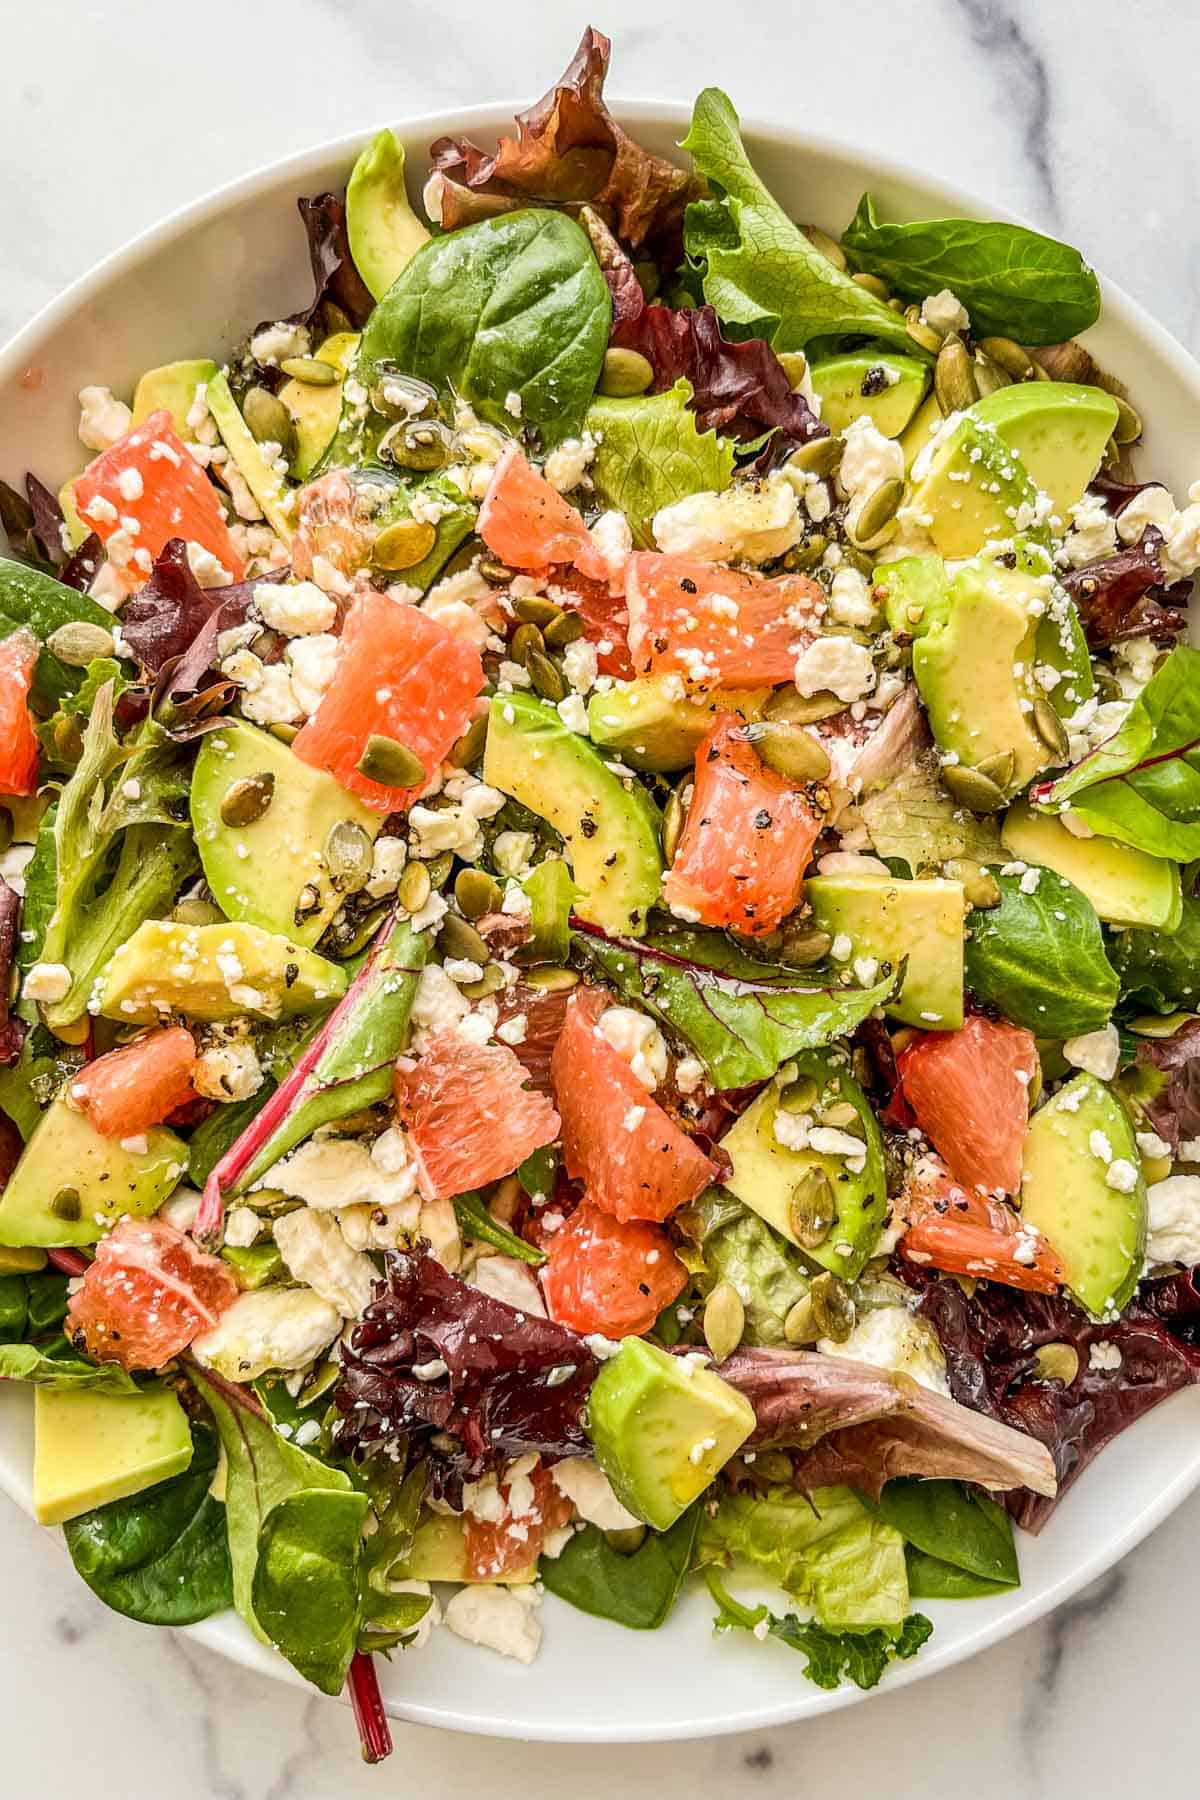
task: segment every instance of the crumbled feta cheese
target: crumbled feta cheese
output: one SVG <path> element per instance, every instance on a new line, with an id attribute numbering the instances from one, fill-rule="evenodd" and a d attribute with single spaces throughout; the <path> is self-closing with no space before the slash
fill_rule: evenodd
<path id="1" fill-rule="evenodd" d="M 1174 498 L 1165 487 L 1154 483 L 1136 495 L 1121 509 L 1116 522 L 1117 533 L 1123 544 L 1137 543 L 1148 524 L 1165 533 L 1177 511 Z"/>
<path id="2" fill-rule="evenodd" d="M 914 1315 L 905 1306 L 884 1306 L 863 1311 L 848 1338 L 841 1342 L 819 1339 L 816 1347 L 819 1352 L 906 1374 L 928 1390 L 949 1397 L 950 1392 L 945 1370 L 945 1360 L 936 1334 L 924 1319 Z"/>
<path id="3" fill-rule="evenodd" d="M 235 1206 L 226 1213 L 224 1228 L 224 1244 L 236 1248 L 247 1248 L 254 1244 L 261 1228 L 259 1216 L 248 1206 Z"/>
<path id="4" fill-rule="evenodd" d="M 304 716 L 296 695 L 288 669 L 282 664 L 260 664 L 261 673 L 256 675 L 253 686 L 245 686 L 240 697 L 242 710 L 246 717 L 262 725 L 296 723 Z"/>
<path id="5" fill-rule="evenodd" d="M 261 367 L 277 367 L 281 362 L 290 358 L 307 356 L 310 348 L 310 335 L 304 326 L 286 321 L 279 321 L 262 329 L 250 339 L 250 354 Z"/>
<path id="6" fill-rule="evenodd" d="M 1112 653 L 1114 670 L 1124 698 L 1132 700 L 1137 698 L 1154 673 L 1159 654 L 1159 647 L 1148 635 L 1120 641 L 1113 646 Z"/>
<path id="7" fill-rule="evenodd" d="M 497 834 L 492 845 L 492 858 L 496 868 L 503 875 L 517 880 L 527 871 L 536 840 L 532 832 L 524 830 L 509 830 Z"/>
<path id="8" fill-rule="evenodd" d="M 36 846 L 31 843 L 14 843 L 0 855 L 0 876 L 18 895 L 23 896 L 25 891 L 25 872 L 34 854 Z"/>
<path id="9" fill-rule="evenodd" d="M 524 1664 L 532 1664 L 541 1642 L 541 1626 L 536 1614 L 539 1596 L 534 1587 L 506 1587 L 477 1583 L 457 1591 L 444 1608 L 444 1624 L 459 1637 L 513 1658 Z"/>
<path id="10" fill-rule="evenodd" d="M 564 675 L 571 687 L 579 697 L 586 695 L 596 683 L 598 668 L 598 659 L 596 647 L 581 637 L 566 647 L 562 657 Z"/>
<path id="11" fill-rule="evenodd" d="M 416 1171 L 407 1159 L 398 1169 L 390 1169 L 373 1156 L 363 1141 L 354 1138 L 312 1137 L 271 1168 L 268 1186 L 305 1202 L 308 1207 L 320 1210 L 336 1210 L 358 1204 L 386 1207 L 400 1204 L 410 1197 L 416 1188 Z"/>
<path id="12" fill-rule="evenodd" d="M 1137 1147 L 1142 1157 L 1150 1159 L 1161 1159 L 1171 1156 L 1171 1145 L 1154 1131 L 1149 1130 L 1136 1132 Z"/>
<path id="13" fill-rule="evenodd" d="M 232 580 L 231 572 L 209 551 L 201 544 L 189 540 L 185 549 L 189 567 L 199 586 L 205 589 L 229 585 Z"/>
<path id="14" fill-rule="evenodd" d="M 254 603 L 259 615 L 267 626 L 289 637 L 304 636 L 328 632 L 337 617 L 337 604 L 314 583 L 306 580 L 292 583 L 257 583 L 253 592 Z"/>
<path id="15" fill-rule="evenodd" d="M 80 413 L 78 436 L 86 448 L 99 452 L 107 450 L 130 430 L 133 422 L 130 408 L 122 402 L 116 400 L 108 387 L 89 385 L 81 389 L 78 394 Z"/>
<path id="16" fill-rule="evenodd" d="M 556 710 L 560 719 L 569 730 L 586 737 L 588 733 L 588 712 L 585 704 L 578 692 L 570 694 L 556 704 Z"/>
<path id="17" fill-rule="evenodd" d="M 293 639 L 286 645 L 285 658 L 297 704 L 306 717 L 315 713 L 336 672 L 339 641 L 333 634 L 315 634 Z"/>
<path id="18" fill-rule="evenodd" d="M 854 1160 L 865 1156 L 865 1145 L 861 1140 L 838 1128 L 822 1126 L 814 1128 L 809 1135 L 809 1145 L 820 1154 Z"/>
<path id="19" fill-rule="evenodd" d="M 528 1029 L 527 1014 L 517 1013 L 496 1027 L 495 1035 L 498 1040 L 511 1046 L 517 1046 L 525 1041 Z"/>
<path id="20" fill-rule="evenodd" d="M 952 332 L 967 332 L 970 323 L 968 313 L 952 290 L 944 288 L 937 293 L 926 297 L 922 304 L 921 321 L 944 336 Z"/>
<path id="21" fill-rule="evenodd" d="M 853 943 L 848 934 L 838 933 L 833 939 L 830 949 L 830 954 L 833 960 L 844 963 L 850 959 L 853 951 Z"/>
<path id="22" fill-rule="evenodd" d="M 395 892 L 407 861 L 407 846 L 405 840 L 392 836 L 378 838 L 374 845 L 371 871 L 366 884 L 366 892 L 374 898 L 382 898 Z"/>
<path id="23" fill-rule="evenodd" d="M 1106 1173 L 1106 1183 L 1109 1188 L 1121 1193 L 1132 1193 L 1137 1185 L 1140 1172 L 1129 1159 L 1115 1158 L 1109 1163 Z"/>
<path id="24" fill-rule="evenodd" d="M 547 455 L 543 468 L 543 474 L 548 483 L 560 493 L 568 493 L 583 483 L 597 446 L 597 441 L 591 433 L 585 431 L 580 438 L 567 438 Z"/>
<path id="25" fill-rule="evenodd" d="M 1148 1187 L 1148 1221 L 1147 1258 L 1150 1263 L 1179 1263 L 1190 1267 L 1200 1262 L 1200 1175 L 1173 1175 Z"/>
<path id="26" fill-rule="evenodd" d="M 1116 1027 L 1110 1023 L 1099 1030 L 1066 1040 L 1063 1046 L 1063 1054 L 1066 1061 L 1073 1066 L 1084 1070 L 1102 1080 L 1110 1080 L 1116 1073 L 1120 1056 L 1120 1042 Z"/>
<path id="27" fill-rule="evenodd" d="M 865 414 L 851 423 L 843 434 L 845 448 L 836 478 L 839 489 L 848 502 L 847 529 L 857 539 L 857 519 L 863 504 L 887 479 L 903 479 L 905 473 L 903 452 L 898 442 L 884 437 Z"/>
<path id="28" fill-rule="evenodd" d="M 666 1042 L 652 1018 L 633 1008 L 622 1006 L 610 1006 L 601 1014 L 597 1028 L 600 1033 L 630 1067 L 637 1080 L 651 1093 L 666 1076 L 670 1065 Z"/>
<path id="29" fill-rule="evenodd" d="M 411 1015 L 413 1027 L 432 1036 L 441 1031 L 454 1029 L 470 1010 L 470 1004 L 438 964 L 430 963 L 423 968 L 419 977 Z"/>
<path id="30" fill-rule="evenodd" d="M 755 487 L 738 482 L 722 492 L 704 492 L 688 495 L 655 513 L 651 526 L 656 544 L 664 553 L 714 561 L 743 561 L 761 564 L 781 555 L 800 541 L 803 531 L 795 489 L 783 474 L 777 471 Z"/>
<path id="31" fill-rule="evenodd" d="M 1117 530 L 1116 523 L 1100 496 L 1087 492 L 1071 509 L 1072 525 L 1062 547 L 1062 558 L 1071 568 L 1078 568 L 1112 554 L 1117 547 Z"/>
<path id="32" fill-rule="evenodd" d="M 208 1098 L 224 1102 L 237 1102 L 251 1097 L 262 1085 L 264 1075 L 253 1043 L 247 1038 L 236 1037 L 210 1046 L 199 1055 L 192 1077 L 193 1085 L 198 1093 Z"/>
<path id="33" fill-rule="evenodd" d="M 25 976 L 22 986 L 23 997 L 36 1002 L 55 1003 L 65 998 L 70 991 L 72 984 L 71 970 L 65 964 L 37 962 L 31 966 Z"/>
<path id="34" fill-rule="evenodd" d="M 775 1113 L 773 1124 L 773 1136 L 778 1143 L 789 1150 L 798 1151 L 805 1149 L 809 1145 L 812 1122 L 811 1115 L 801 1112 L 793 1112 L 778 1106 Z"/>
<path id="35" fill-rule="evenodd" d="M 284 1288 L 271 1286 L 243 1293 L 223 1315 L 215 1327 L 195 1339 L 190 1347 L 199 1360 L 230 1380 L 247 1383 L 270 1371 L 286 1371 L 303 1368 L 328 1346 L 341 1328 L 342 1320 L 336 1307 L 305 1287 Z"/>
<path id="36" fill-rule="evenodd" d="M 333 1214 L 304 1207 L 275 1219 L 273 1230 L 275 1241 L 290 1273 L 335 1307 L 343 1318 L 358 1319 L 368 1304 L 377 1271 L 366 1255 L 349 1247 Z"/>
<path id="37" fill-rule="evenodd" d="M 591 528 L 592 544 L 602 557 L 611 582 L 622 579 L 625 562 L 633 548 L 632 531 L 626 518 L 620 511 L 610 509 L 601 514 Z"/>
<path id="38" fill-rule="evenodd" d="M 531 1317 L 547 1317 L 546 1309 L 537 1280 L 529 1266 L 515 1258 L 496 1254 L 478 1256 L 466 1277 L 471 1284 L 492 1297 L 502 1301 Z"/>
<path id="39" fill-rule="evenodd" d="M 675 1065 L 675 1081 L 680 1093 L 686 1095 L 695 1091 L 701 1084 L 704 1078 L 704 1066 L 698 1059 L 693 1057 L 683 1057 Z"/>
<path id="40" fill-rule="evenodd" d="M 800 695 L 809 697 L 820 691 L 830 690 L 846 703 L 862 699 L 874 689 L 876 677 L 870 649 L 847 636 L 817 636 L 798 656 L 794 668 L 795 684 Z"/>
<path id="41" fill-rule="evenodd" d="M 834 572 L 830 590 L 829 614 L 837 623 L 869 629 L 875 622 L 878 610 L 871 585 L 859 570 L 848 564 Z"/>
<path id="42" fill-rule="evenodd" d="M 572 1504 L 581 1518 L 605 1531 L 631 1529 L 641 1523 L 618 1500 L 607 1477 L 596 1461 L 588 1457 L 571 1457 L 554 1464 L 550 1471 L 552 1482 Z"/>
<path id="43" fill-rule="evenodd" d="M 1123 1356 L 1118 1346 L 1110 1340 L 1102 1340 L 1089 1345 L 1089 1370 L 1096 1372 L 1115 1372 L 1120 1369 L 1123 1363 Z"/>

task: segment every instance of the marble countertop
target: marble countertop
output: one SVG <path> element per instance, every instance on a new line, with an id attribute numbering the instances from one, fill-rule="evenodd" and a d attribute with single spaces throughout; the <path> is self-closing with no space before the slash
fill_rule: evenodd
<path id="1" fill-rule="evenodd" d="M 1200 237 L 1194 217 L 1200 158 L 1188 72 L 1200 61 L 1200 14 L 1174 0 L 1143 0 L 1135 14 L 1118 0 L 892 0 L 756 0 L 737 10 L 705 0 L 611 0 L 598 11 L 575 0 L 510 0 L 492 9 L 464 0 L 266 0 L 165 6 L 146 0 L 49 0 L 9 11 L 0 66 L 0 165 L 5 173 L 0 232 L 0 342 L 74 276 L 169 210 L 248 169 L 325 138 L 440 107 L 503 96 L 533 98 L 564 63 L 589 16 L 616 41 L 612 95 L 683 98 L 716 79 L 746 114 L 789 121 L 950 177 L 1074 241 L 1200 352 Z M 1200 1495 L 1122 1564 L 1050 1619 L 946 1675 L 801 1727 L 681 1745 L 617 1748 L 526 1746 L 396 1727 L 397 1757 L 380 1772 L 358 1764 L 350 1715 L 338 1705 L 246 1673 L 173 1634 L 131 1625 L 91 1599 L 54 1543 L 0 1499 L 0 1716 L 6 1723 L 2 1792 L 158 1798 L 166 1784 L 180 1800 L 310 1800 L 405 1791 L 506 1800 L 539 1789 L 587 1799 L 628 1791 L 674 1799 L 715 1787 L 737 1798 L 884 1791 L 894 1800 L 943 1800 L 967 1788 L 976 1800 L 1124 1800 L 1132 1781 L 1161 1800 L 1194 1795 L 1191 1602 L 1200 1574 Z"/>

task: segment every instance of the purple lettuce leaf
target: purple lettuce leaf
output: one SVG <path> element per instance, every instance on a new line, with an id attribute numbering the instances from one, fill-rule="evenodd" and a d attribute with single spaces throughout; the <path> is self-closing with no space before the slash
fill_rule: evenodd
<path id="1" fill-rule="evenodd" d="M 315 287 L 314 297 L 309 307 L 297 317 L 297 322 L 312 325 L 322 305 L 327 301 L 336 304 L 347 316 L 355 328 L 361 328 L 374 305 L 373 299 L 355 266 L 350 250 L 343 202 L 333 194 L 326 193 L 313 197 L 299 199 L 297 203 L 306 232 Z"/>
<path id="2" fill-rule="evenodd" d="M 1183 1140 L 1200 1137 L 1200 1019 L 1192 1019 L 1180 1026 L 1169 1038 L 1139 1038 L 1136 1059 L 1140 1073 L 1151 1078 L 1144 1084 L 1148 1091 L 1141 1095 L 1143 1107 L 1155 1131 L 1174 1148 Z"/>
<path id="3" fill-rule="evenodd" d="M 1061 583 L 1076 604 L 1090 649 L 1101 650 L 1123 639 L 1148 634 L 1160 645 L 1169 644 L 1186 626 L 1191 582 L 1166 585 L 1158 555 L 1164 537 L 1154 526 L 1146 526 L 1137 543 L 1125 547 L 1111 555 L 1062 574 Z"/>
<path id="4" fill-rule="evenodd" d="M 11 1067 L 19 1058 L 26 1030 L 25 1024 L 11 1012 L 10 1000 L 12 969 L 17 949 L 21 907 L 21 897 L 0 877 L 0 1067 Z"/>
<path id="5" fill-rule="evenodd" d="M 156 716 L 165 707 L 183 714 L 184 723 L 196 712 L 206 712 L 225 701 L 234 688 L 214 667 L 218 635 L 246 621 L 257 584 L 284 580 L 288 571 L 276 569 L 261 577 L 218 588 L 202 588 L 191 569 L 184 540 L 172 539 L 164 546 L 144 587 L 127 602 L 122 619 L 122 638 L 154 683 Z M 277 650 L 263 660 L 277 660 Z M 199 709 L 194 703 L 205 697 Z"/>

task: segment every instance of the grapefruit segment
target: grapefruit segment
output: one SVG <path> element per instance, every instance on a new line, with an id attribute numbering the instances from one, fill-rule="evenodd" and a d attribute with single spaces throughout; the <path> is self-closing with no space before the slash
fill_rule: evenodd
<path id="1" fill-rule="evenodd" d="M 27 702 L 39 653 L 39 647 L 32 633 L 26 629 L 18 629 L 0 643 L 0 792 L 15 796 L 30 796 L 36 792 L 39 746 Z"/>
<path id="2" fill-rule="evenodd" d="M 764 765 L 754 751 L 739 718 L 722 713 L 703 740 L 696 754 L 693 798 L 673 864 L 663 881 L 664 902 L 682 918 L 737 930 L 752 937 L 770 932 L 798 905 L 804 873 L 825 820 L 806 793 Z"/>
<path id="3" fill-rule="evenodd" d="M 128 593 L 144 585 L 160 552 L 172 538 L 196 543 L 214 556 L 234 583 L 244 578 L 244 564 L 235 549 L 217 492 L 174 429 L 169 410 L 154 412 L 91 462 L 74 484 L 75 505 L 84 523 L 98 534 L 108 550 L 109 562 Z"/>
<path id="4" fill-rule="evenodd" d="M 562 1123 L 563 1156 L 569 1176 L 584 1183 L 590 1200 L 620 1221 L 639 1220 L 662 1221 L 718 1177 L 716 1166 L 653 1099 L 625 1060 L 598 1029 L 598 1021 L 610 1002 L 607 994 L 599 988 L 583 986 L 573 992 L 551 1063 L 551 1074 Z"/>
<path id="5" fill-rule="evenodd" d="M 825 604 L 820 585 L 803 576 L 789 575 L 773 578 L 673 555 L 636 551 L 626 562 L 626 585 L 631 659 L 638 673 L 679 674 L 689 685 L 747 687 L 791 681 L 797 656 L 815 637 L 816 608 Z"/>
<path id="6" fill-rule="evenodd" d="M 607 581 L 607 567 L 579 513 L 529 463 L 516 444 L 511 444 L 499 458 L 480 509 L 477 529 L 491 553 L 511 568 L 532 572 L 545 571 L 557 565 L 574 565 L 586 576 L 597 581 Z"/>
<path id="7" fill-rule="evenodd" d="M 173 1027 L 150 1034 L 102 1056 L 85 1066 L 70 1085 L 70 1097 L 101 1134 L 118 1137 L 137 1136 L 165 1119 L 194 1097 L 191 1079 L 198 1059 L 192 1035 L 184 1027 Z"/>
<path id="8" fill-rule="evenodd" d="M 599 1332 L 612 1339 L 649 1331 L 661 1311 L 679 1296 L 688 1278 L 685 1269 L 674 1253 L 668 1236 L 659 1225 L 636 1221 L 620 1221 L 586 1198 L 562 1227 L 547 1240 L 548 1260 L 542 1274 L 543 1287 L 552 1318 L 583 1334 Z"/>
<path id="9" fill-rule="evenodd" d="M 1023 1225 L 1019 1215 L 1001 1199 L 969 1192 L 953 1178 L 937 1157 L 922 1156 L 908 1179 L 898 1207 L 907 1228 L 899 1246 L 900 1254 L 915 1264 L 954 1274 L 992 1280 L 1031 1292 L 1055 1293 L 1066 1278 L 1064 1267 L 1047 1239 L 1036 1228 Z"/>
<path id="10" fill-rule="evenodd" d="M 547 1535 L 568 1523 L 574 1511 L 571 1503 L 558 1489 L 539 1461 L 527 1475 L 519 1474 L 498 1483 L 504 1508 L 499 1520 L 481 1518 L 468 1509 L 463 1513 L 464 1543 L 467 1570 L 472 1581 L 494 1581 L 515 1570 L 527 1567 L 541 1554 Z"/>
<path id="11" fill-rule="evenodd" d="M 497 1044 L 475 1045 L 450 1030 L 435 1035 L 414 1064 L 398 1067 L 395 1082 L 397 1112 L 416 1157 L 421 1194 L 427 1199 L 454 1197 L 512 1173 L 532 1152 L 556 1138 L 560 1119 L 549 1099 L 526 1088 L 527 1073 L 510 1048 Z"/>
<path id="12" fill-rule="evenodd" d="M 303 760 L 334 775 L 341 785 L 371 808 L 382 813 L 407 809 L 424 788 L 424 781 L 408 789 L 390 787 L 358 771 L 369 738 L 376 735 L 398 741 L 419 757 L 430 779 L 469 724 L 485 677 L 477 648 L 421 610 L 371 589 L 354 600 L 342 631 L 334 679 L 316 711 L 295 738 L 291 749 Z"/>
<path id="13" fill-rule="evenodd" d="M 185 1349 L 196 1336 L 213 1328 L 239 1295 L 233 1271 L 222 1260 L 197 1250 L 190 1238 L 161 1219 L 125 1218 L 97 1245 L 95 1257 L 70 1301 L 64 1328 L 74 1344 L 96 1360 L 116 1362 L 128 1370 L 158 1368 Z"/>
<path id="14" fill-rule="evenodd" d="M 1029 1114 L 1028 1093 L 1039 1063 L 1035 1041 L 1029 1030 L 972 1013 L 958 1031 L 921 1033 L 896 1059 L 903 1093 L 919 1126 L 943 1158 L 955 1179 L 968 1187 L 1014 1193 L 1020 1187 L 1023 1149 Z"/>

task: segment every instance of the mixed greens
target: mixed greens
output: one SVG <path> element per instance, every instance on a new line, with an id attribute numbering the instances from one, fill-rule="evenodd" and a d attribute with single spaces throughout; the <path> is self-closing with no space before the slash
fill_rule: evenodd
<path id="1" fill-rule="evenodd" d="M 493 150 L 441 138 L 418 210 L 392 133 L 366 146 L 340 195 L 301 200 L 316 288 L 305 308 L 254 326 L 230 354 L 147 370 L 128 403 L 97 384 L 79 395 L 87 463 L 60 488 L 0 486 L 0 1298 L 0 1377 L 33 1387 L 36 1508 L 105 1603 L 148 1624 L 183 1625 L 229 1608 L 324 1693 L 350 1692 L 369 1759 L 390 1747 L 373 1655 L 417 1652 L 436 1627 L 530 1663 L 544 1594 L 632 1630 L 660 1629 L 690 1584 L 753 1657 L 795 1649 L 811 1682 L 872 1687 L 934 1629 L 920 1606 L 1011 1591 L 1021 1580 L 1013 1522 L 1033 1532 L 1106 1442 L 1200 1373 L 1200 654 L 1179 642 L 1200 554 L 1200 502 L 1133 475 L 1142 423 L 1121 383 L 1075 337 L 1100 315 L 1098 280 L 1075 250 L 1008 223 L 882 221 L 869 193 L 841 234 L 793 220 L 760 177 L 724 94 L 699 96 L 679 167 L 636 144 L 604 106 L 608 40 L 589 30 L 564 77 Z M 780 1610 L 742 1598 L 747 1579 L 781 1592 Z"/>

